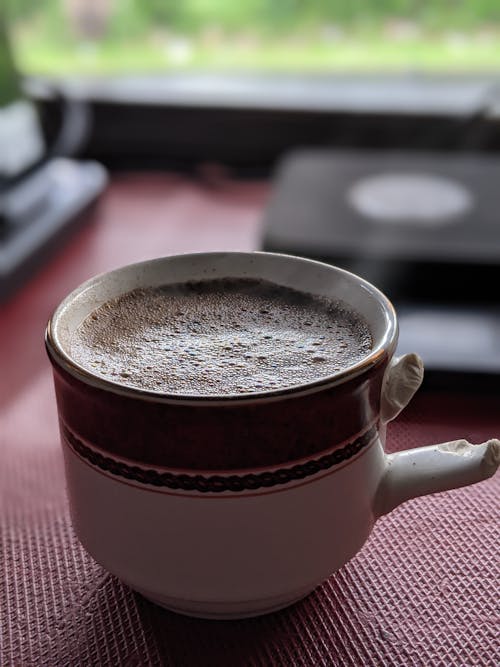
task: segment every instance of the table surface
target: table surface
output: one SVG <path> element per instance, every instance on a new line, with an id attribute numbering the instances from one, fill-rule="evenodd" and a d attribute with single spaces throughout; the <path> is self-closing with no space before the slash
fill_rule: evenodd
<path id="1" fill-rule="evenodd" d="M 181 617 L 154 606 L 130 590 L 96 564 L 77 542 L 69 522 L 50 368 L 43 347 L 43 329 L 50 314 L 61 298 L 89 276 L 135 260 L 181 252 L 228 249 L 248 250 L 258 247 L 260 216 L 269 192 L 266 184 L 223 181 L 199 182 L 172 175 L 132 175 L 116 177 L 88 225 L 1 311 L 0 324 L 0 666 L 76 665 L 123 666 L 163 665 L 200 666 L 278 665 L 339 666 L 384 665 L 430 667 L 434 665 L 496 667 L 500 662 L 497 591 L 500 578 L 498 489 L 500 476 L 471 487 L 410 501 L 379 521 L 362 552 L 303 601 L 282 612 L 255 619 L 227 622 L 205 621 Z M 389 429 L 388 449 L 392 451 L 463 437 L 477 443 L 500 433 L 499 397 L 453 393 L 421 393 Z"/>

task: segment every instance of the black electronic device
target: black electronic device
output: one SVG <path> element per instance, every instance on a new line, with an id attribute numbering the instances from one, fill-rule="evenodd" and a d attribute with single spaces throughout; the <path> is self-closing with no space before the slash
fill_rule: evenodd
<path id="1" fill-rule="evenodd" d="M 429 370 L 459 373 L 500 373 L 500 158 L 485 155 L 376 151 L 339 151 L 325 149 L 297 151 L 288 155 L 278 167 L 273 192 L 265 215 L 263 249 L 307 256 L 339 265 L 364 277 L 378 286 L 396 303 L 400 316 L 400 351 L 420 351 Z"/>
<path id="2" fill-rule="evenodd" d="M 48 147 L 45 139 L 37 107 L 23 89 L 23 81 L 16 71 L 5 27 L 0 16 L 0 302 L 4 300 L 32 274 L 85 218 L 81 215 L 103 190 L 108 179 L 102 166 L 93 162 L 82 162 L 68 157 L 84 140 L 88 127 L 88 116 L 84 102 L 62 98 L 62 123 L 59 134 L 54 143 Z"/>

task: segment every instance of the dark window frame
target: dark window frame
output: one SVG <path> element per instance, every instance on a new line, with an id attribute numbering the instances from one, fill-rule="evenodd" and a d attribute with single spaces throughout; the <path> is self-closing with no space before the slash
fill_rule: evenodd
<path id="1" fill-rule="evenodd" d="M 83 100 L 91 111 L 94 122 L 83 155 L 98 159 L 112 169 L 164 169 L 194 170 L 203 162 L 222 164 L 243 175 L 266 174 L 287 151 L 304 146 L 328 146 L 338 148 L 495 151 L 500 149 L 500 105 L 499 78 L 492 75 L 330 75 L 208 74 L 169 74 L 153 76 L 125 76 L 94 79 L 80 77 L 70 80 L 50 81 L 50 85 L 68 96 Z M 41 107 L 49 137 L 58 124 L 55 101 L 38 79 L 30 82 Z"/>

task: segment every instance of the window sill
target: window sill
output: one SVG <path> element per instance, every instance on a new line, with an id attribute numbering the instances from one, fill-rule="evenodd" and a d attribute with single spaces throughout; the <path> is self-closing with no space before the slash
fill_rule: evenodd
<path id="1" fill-rule="evenodd" d="M 80 77 L 51 80 L 70 94 L 100 103 L 203 107 L 235 109 L 368 113 L 438 115 L 457 117 L 474 114 L 483 109 L 493 93 L 497 93 L 498 77 L 491 74 L 466 75 L 444 74 L 438 75 L 411 73 L 403 74 L 343 74 L 195 73 L 180 73 Z"/>

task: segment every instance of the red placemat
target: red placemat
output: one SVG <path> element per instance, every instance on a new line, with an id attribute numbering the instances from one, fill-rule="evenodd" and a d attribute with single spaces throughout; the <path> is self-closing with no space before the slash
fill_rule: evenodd
<path id="1" fill-rule="evenodd" d="M 101 568 L 83 551 L 71 530 L 65 498 L 61 456 L 57 440 L 46 432 L 14 447 L 2 442 L 0 533 L 1 538 L 0 665 L 105 665 L 217 665 L 327 665 L 466 666 L 496 667 L 500 662 L 497 597 L 500 568 L 498 554 L 498 477 L 472 487 L 411 501 L 379 521 L 369 542 L 356 557 L 305 600 L 280 613 L 244 621 L 222 622 L 187 619 L 157 608 L 129 590 Z M 424 395 L 391 428 L 391 448 L 405 448 L 464 435 L 479 441 L 500 430 L 497 401 Z M 52 394 L 48 373 L 32 395 L 30 408 L 53 425 L 55 412 L 36 396 Z M 13 415 L 6 432 L 10 433 L 20 415 Z"/>
<path id="2" fill-rule="evenodd" d="M 497 595 L 500 572 L 498 491 L 500 476 L 479 485 L 411 501 L 380 520 L 362 552 L 305 600 L 277 614 L 243 621 L 222 622 L 188 619 L 162 610 L 134 594 L 95 563 L 78 544 L 69 522 L 50 371 L 40 341 L 46 317 L 64 294 L 89 274 L 149 255 L 213 247 L 201 235 L 208 220 L 219 233 L 218 247 L 252 247 L 259 209 L 266 190 L 252 185 L 230 187 L 215 193 L 182 181 L 159 180 L 121 180 L 109 193 L 94 228 L 89 228 L 3 312 L 0 322 L 1 413 L 0 418 L 0 663 L 1 667 L 77 665 L 117 666 L 170 665 L 190 666 L 291 665 L 456 667 L 465 666 L 496 667 L 500 662 Z M 392 451 L 462 437 L 478 442 L 500 433 L 500 401 L 495 398 L 423 393 L 390 428 L 389 447 Z M 131 235 L 135 219 L 146 217 L 149 236 L 120 253 L 120 239 Z M 176 227 L 178 216 L 186 220 L 193 232 L 190 242 Z"/>

